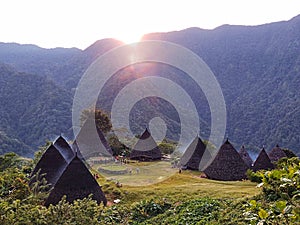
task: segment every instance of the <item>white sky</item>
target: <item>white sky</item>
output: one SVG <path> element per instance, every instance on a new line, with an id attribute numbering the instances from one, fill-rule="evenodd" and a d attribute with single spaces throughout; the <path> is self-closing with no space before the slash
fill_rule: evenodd
<path id="1" fill-rule="evenodd" d="M 138 41 L 143 34 L 153 32 L 164 32 L 184 29 L 190 27 L 196 27 L 212 29 L 223 24 L 246 25 L 255 25 L 290 19 L 300 13 L 300 0 L 294 0 L 179 0 L 151 0 L 147 1 L 143 0 L 72 0 L 0 0 L 0 42 L 11 42 L 36 44 L 42 47 L 50 48 L 55 47 L 77 47 L 83 49 L 89 46 L 97 40 L 109 37 L 115 38 L 123 41 L 127 43 Z"/>

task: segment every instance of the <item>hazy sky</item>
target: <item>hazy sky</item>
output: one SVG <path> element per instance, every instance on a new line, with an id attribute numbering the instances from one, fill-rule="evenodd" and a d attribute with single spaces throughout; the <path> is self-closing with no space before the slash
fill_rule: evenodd
<path id="1" fill-rule="evenodd" d="M 164 32 L 184 29 L 190 27 L 196 27 L 212 29 L 223 24 L 246 25 L 255 25 L 284 20 L 288 20 L 300 13 L 300 0 L 199 0 L 184 0 L 180 1 L 158 0 L 109 0 L 105 1 L 99 0 L 87 0 L 83 1 L 69 0 L 0 0 L 0 42 L 12 42 L 36 44 L 42 47 L 52 48 L 53 47 L 72 47 L 85 48 L 97 40 L 109 37 L 112 37 L 128 43 L 138 41 L 143 34 L 153 32 Z"/>

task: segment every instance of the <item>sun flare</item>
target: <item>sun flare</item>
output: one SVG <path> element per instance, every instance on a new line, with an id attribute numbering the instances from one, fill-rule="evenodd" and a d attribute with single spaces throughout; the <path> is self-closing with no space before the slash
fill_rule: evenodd
<path id="1" fill-rule="evenodd" d="M 121 35 L 118 35 L 117 38 L 118 39 L 126 44 L 136 43 L 137 42 L 141 41 L 143 35 L 134 33 L 129 31 L 127 32 L 129 33 L 125 33 Z"/>

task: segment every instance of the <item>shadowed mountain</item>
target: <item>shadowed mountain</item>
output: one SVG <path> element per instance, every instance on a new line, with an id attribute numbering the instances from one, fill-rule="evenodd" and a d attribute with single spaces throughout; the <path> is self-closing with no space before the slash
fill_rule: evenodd
<path id="1" fill-rule="evenodd" d="M 114 48 L 122 45 L 123 43 L 114 39 L 104 39 L 97 41 L 93 44 L 84 50 L 79 53 L 81 54 L 75 54 L 71 59 L 67 60 L 62 63 L 54 76 L 54 79 L 65 87 L 70 90 L 76 88 L 78 82 L 90 64 L 98 57 L 102 55 L 108 51 Z"/>
<path id="2" fill-rule="evenodd" d="M 34 149 L 23 142 L 11 136 L 7 136 L 7 135 L 4 131 L 0 131 L 0 155 L 3 155 L 8 152 L 15 152 L 21 155 L 25 156 L 30 157 L 33 155 L 34 151 Z"/>
<path id="3" fill-rule="evenodd" d="M 145 35 L 143 40 L 160 40 L 173 42 L 189 48 L 206 62 L 213 72 L 220 83 L 226 102 L 228 116 L 227 135 L 232 137 L 232 141 L 238 145 L 245 143 L 256 148 L 264 143 L 268 149 L 280 142 L 284 146 L 298 151 L 300 142 L 298 121 L 300 117 L 300 93 L 298 89 L 300 82 L 299 70 L 300 66 L 300 15 L 288 21 L 284 21 L 258 26 L 235 26 L 225 25 L 212 30 L 205 30 L 197 28 L 191 28 L 181 31 L 165 33 L 156 33 Z"/>
<path id="4" fill-rule="evenodd" d="M 300 82 L 299 70 L 300 66 L 300 15 L 290 20 L 257 26 L 238 26 L 224 25 L 212 30 L 206 30 L 198 28 L 191 28 L 174 32 L 146 34 L 143 40 L 158 40 L 174 42 L 191 50 L 205 61 L 212 71 L 220 84 L 225 99 L 227 111 L 227 127 L 226 134 L 231 137 L 232 142 L 239 146 L 245 143 L 250 151 L 260 151 L 258 146 L 265 145 L 268 150 L 279 143 L 299 154 L 300 133 L 300 94 L 299 90 Z M 22 46 L 15 44 L 1 44 L 3 49 L 13 46 L 13 51 L 0 51 L 0 62 L 6 62 L 20 70 L 35 73 L 41 75 L 27 89 L 35 92 L 46 83 L 50 85 L 46 78 L 42 83 L 36 83 L 43 75 L 51 78 L 57 85 L 65 87 L 58 98 L 56 94 L 58 89 L 52 84 L 55 91 L 51 91 L 47 88 L 48 92 L 53 93 L 50 102 L 52 109 L 57 109 L 68 112 L 77 83 L 87 68 L 97 57 L 114 48 L 123 44 L 115 39 L 105 39 L 96 42 L 85 50 L 71 49 L 36 50 L 37 46 Z M 119 71 L 109 79 L 99 96 L 98 107 L 110 112 L 115 98 L 120 90 L 134 80 L 146 76 L 161 76 L 171 80 L 182 87 L 191 97 L 200 116 L 200 135 L 205 139 L 209 137 L 211 120 L 210 109 L 205 95 L 194 80 L 182 71 L 167 65 L 154 63 L 142 63 Z M 137 102 L 130 114 L 130 125 L 134 134 L 139 134 L 154 116 L 162 117 L 167 125 L 167 138 L 177 140 L 180 135 L 180 119 L 177 111 L 170 103 L 156 97 L 151 97 Z M 2 130 L 10 137 L 15 137 L 31 147 L 37 145 L 35 140 L 49 138 L 53 134 L 57 135 L 69 127 L 62 129 L 60 121 L 56 126 L 50 121 L 50 126 L 55 132 L 31 128 L 35 126 L 41 127 L 45 125 L 44 121 L 28 119 L 28 130 L 19 134 L 15 134 L 20 125 L 14 125 L 17 120 L 15 116 L 12 121 L 5 110 L 4 115 L 5 121 L 0 124 Z M 5 94 L 9 101 L 17 103 L 20 108 L 27 106 L 33 107 L 32 102 L 23 98 L 28 93 L 19 88 L 20 82 L 13 81 L 17 86 Z M 48 102 L 48 98 L 41 98 L 38 94 L 36 99 L 39 103 L 39 110 L 35 117 L 50 117 L 51 113 L 43 111 L 46 106 L 41 103 Z M 40 57 L 34 55 L 34 59 L 40 59 L 45 61 L 31 60 L 30 57 L 39 51 Z M 51 102 L 56 98 L 59 106 L 53 106 Z M 15 95 L 22 96 L 22 101 L 17 101 Z M 35 133 L 28 139 L 29 130 Z M 25 47 L 30 53 L 24 53 Z M 30 127 L 29 122 L 35 125 Z M 4 86 L 9 81 L 5 80 Z M 65 109 L 66 104 L 69 108 Z"/>
<path id="5" fill-rule="evenodd" d="M 39 47 L 35 45 L 28 44 L 6 43 L 0 43 L 0 62 L 7 64 L 17 69 L 18 71 L 33 74 L 44 76 L 48 76 L 50 78 L 55 78 L 57 71 L 61 66 L 65 62 L 69 60 L 80 53 L 81 50 L 74 48 L 60 48 L 46 49 Z"/>
<path id="6" fill-rule="evenodd" d="M 1 150 L 2 152 L 6 152 L 12 150 L 12 146 L 20 147 L 13 150 L 17 153 L 28 156 L 33 156 L 34 149 L 38 146 L 44 144 L 47 139 L 51 139 L 59 133 L 63 133 L 68 134 L 71 127 L 71 109 L 72 97 L 68 92 L 60 88 L 54 83 L 45 77 L 36 75 L 21 73 L 18 72 L 9 66 L 0 64 L 0 100 L 1 104 L 0 113 L 1 117 L 0 130 L 6 134 L 6 136 L 15 141 L 8 147 Z M 16 146 L 16 142 L 20 143 L 22 146 Z M 26 148 L 27 144 L 30 148 Z"/>

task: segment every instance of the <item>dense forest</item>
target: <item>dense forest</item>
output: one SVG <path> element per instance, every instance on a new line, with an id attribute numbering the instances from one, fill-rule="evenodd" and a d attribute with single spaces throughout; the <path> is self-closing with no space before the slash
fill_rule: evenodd
<path id="1" fill-rule="evenodd" d="M 258 26 L 237 26 L 225 25 L 212 30 L 205 30 L 198 28 L 191 28 L 180 31 L 165 33 L 156 33 L 145 35 L 143 40 L 161 40 L 173 42 L 189 48 L 203 59 L 212 70 L 221 86 L 225 98 L 227 110 L 227 129 L 226 134 L 236 146 L 244 144 L 251 151 L 258 151 L 263 145 L 269 150 L 277 144 L 283 147 L 291 149 L 298 154 L 300 153 L 299 144 L 300 98 L 298 89 L 300 85 L 300 15 L 288 21 L 279 22 Z M 33 155 L 34 150 L 47 140 L 62 134 L 72 139 L 71 126 L 71 116 L 72 98 L 79 79 L 94 59 L 113 48 L 121 45 L 121 42 L 111 39 L 105 39 L 96 42 L 85 50 L 60 48 L 54 49 L 43 49 L 33 45 L 22 45 L 10 43 L 0 43 L 0 94 L 1 98 L 0 153 L 13 151 L 23 155 Z M 131 81 L 137 79 L 139 74 L 147 76 L 154 76 L 158 74 L 172 80 L 184 88 L 194 101 L 200 116 L 201 135 L 205 140 L 209 136 L 210 128 L 210 113 L 207 100 L 197 85 L 185 74 L 177 69 L 164 65 L 154 65 L 151 71 L 146 71 L 147 63 L 139 65 L 135 65 L 134 70 L 125 68 L 114 75 L 107 83 L 99 97 L 98 107 L 109 112 L 116 94 Z M 135 134 L 140 134 L 148 122 L 155 116 L 159 116 L 166 121 L 168 130 L 167 137 L 177 141 L 180 128 L 180 123 L 177 112 L 171 104 L 159 98 L 148 98 L 137 103 L 131 113 L 131 125 Z"/>
<path id="2" fill-rule="evenodd" d="M 37 151 L 36 147 L 40 145 L 48 139 L 52 139 L 61 133 L 68 133 L 71 126 L 71 101 L 72 97 L 70 93 L 59 87 L 46 77 L 37 75 L 18 72 L 9 66 L 5 65 L 0 65 L 0 94 L 1 108 L 0 112 L 1 118 L 0 153 L 11 152 L 16 152 L 24 156 L 33 156 L 34 151 Z"/>

